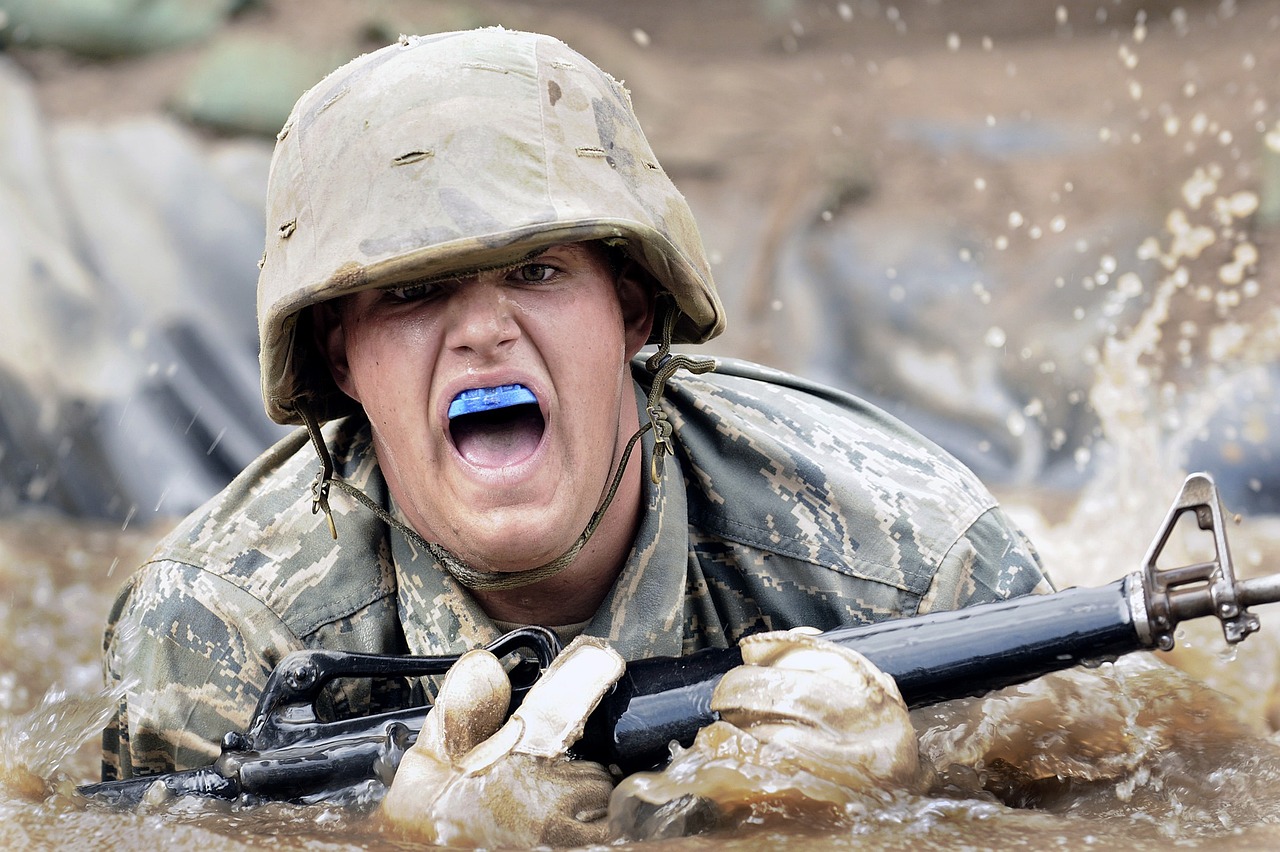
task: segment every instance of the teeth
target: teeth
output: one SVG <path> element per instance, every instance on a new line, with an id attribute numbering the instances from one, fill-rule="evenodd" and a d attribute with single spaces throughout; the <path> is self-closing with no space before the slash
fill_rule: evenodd
<path id="1" fill-rule="evenodd" d="M 462 415 L 471 414 L 524 404 L 536 403 L 537 399 L 531 390 L 520 384 L 511 384 L 488 388 L 479 388 L 462 391 L 451 402 L 448 411 L 449 420 Z"/>

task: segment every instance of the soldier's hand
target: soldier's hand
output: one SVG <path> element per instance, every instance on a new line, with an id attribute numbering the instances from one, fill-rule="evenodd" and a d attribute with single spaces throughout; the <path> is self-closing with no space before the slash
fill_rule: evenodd
<path id="1" fill-rule="evenodd" d="M 566 759 L 566 749 L 580 737 L 586 719 L 625 668 L 620 656 L 600 641 L 581 637 L 569 645 L 526 696 L 519 710 L 503 723 L 510 699 L 510 682 L 495 657 L 483 649 L 467 653 L 451 668 L 415 745 L 405 755 L 381 808 L 385 818 L 398 828 L 428 842 L 453 846 L 531 847 L 536 845 L 579 846 L 606 840 L 606 810 L 614 781 L 600 764 Z"/>
<path id="2" fill-rule="evenodd" d="M 923 786 L 916 735 L 895 683 L 859 653 L 816 637 L 795 632 L 774 632 L 749 637 L 740 644 L 745 664 L 728 672 L 717 687 L 711 704 L 721 719 L 700 731 L 692 747 L 679 753 L 664 772 L 632 775 L 616 789 L 611 807 L 612 832 L 621 838 L 652 839 L 695 833 L 733 821 L 779 813 L 813 814 L 821 809 L 839 811 L 853 802 L 885 798 L 897 791 L 918 792 Z"/>

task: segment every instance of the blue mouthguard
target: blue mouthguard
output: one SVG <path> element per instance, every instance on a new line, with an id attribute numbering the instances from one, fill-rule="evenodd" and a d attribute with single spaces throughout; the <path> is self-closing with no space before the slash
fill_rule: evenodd
<path id="1" fill-rule="evenodd" d="M 462 415 L 484 412 L 519 405 L 537 403 L 537 398 L 531 391 L 519 383 L 489 388 L 480 388 L 463 391 L 451 401 L 448 411 L 448 418 L 452 419 Z"/>

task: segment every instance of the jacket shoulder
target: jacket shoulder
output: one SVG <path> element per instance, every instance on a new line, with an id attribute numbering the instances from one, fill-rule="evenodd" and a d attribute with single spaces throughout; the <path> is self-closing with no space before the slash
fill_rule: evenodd
<path id="1" fill-rule="evenodd" d="M 688 481 L 690 520 L 699 528 L 751 546 L 920 594 L 928 591 L 949 550 L 996 502 L 974 474 L 949 454 L 894 417 L 851 394 L 759 365 L 724 359 L 714 374 L 682 377 L 669 384 L 668 407 Z"/>
<path id="2" fill-rule="evenodd" d="M 335 493 L 330 501 L 339 538 L 332 538 L 325 514 L 313 512 L 311 484 L 320 465 L 304 430 L 299 429 L 265 452 L 223 490 L 177 526 L 155 549 L 150 562 L 189 566 L 236 587 L 278 615 L 298 636 L 306 636 L 322 625 L 347 616 L 396 591 L 386 527 L 365 508 Z M 367 426 L 339 420 L 325 427 L 327 442 L 333 451 L 337 473 L 385 503 L 385 487 L 370 448 Z M 189 572 L 168 572 L 175 578 L 194 576 Z"/>

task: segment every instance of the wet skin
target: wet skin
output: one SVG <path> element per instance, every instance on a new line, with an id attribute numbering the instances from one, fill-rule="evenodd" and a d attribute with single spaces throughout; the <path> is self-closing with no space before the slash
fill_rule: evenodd
<path id="1" fill-rule="evenodd" d="M 652 296 L 632 267 L 615 274 L 599 244 L 577 243 L 552 247 L 519 267 L 443 281 L 361 292 L 322 310 L 322 342 L 339 388 L 362 405 L 371 423 L 375 449 L 392 497 L 410 525 L 480 570 L 514 572 L 540 567 L 569 549 L 598 505 L 627 439 L 639 425 L 628 361 L 647 340 L 653 321 Z M 619 572 L 635 534 L 640 508 L 639 455 L 635 456 L 605 520 L 573 565 L 560 575 L 525 589 L 477 594 L 490 616 L 504 620 L 560 625 L 589 618 Z M 449 421 L 449 406 L 463 391 L 515 384 L 532 390 L 538 403 Z"/>

